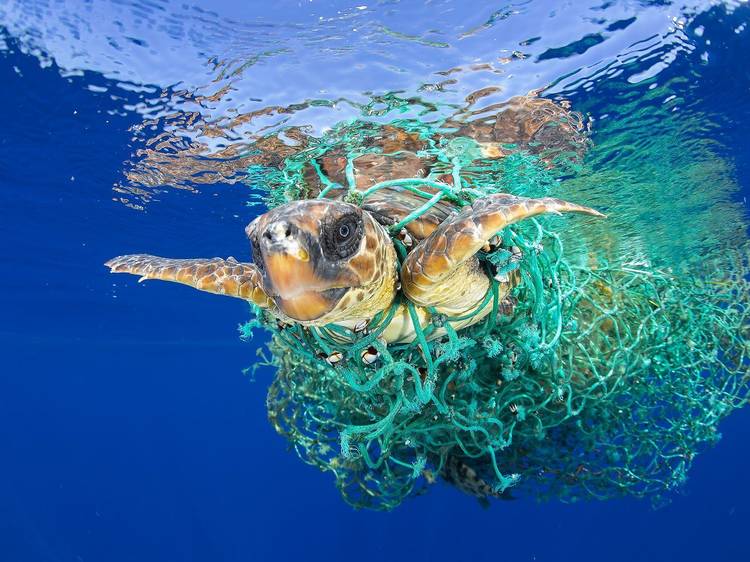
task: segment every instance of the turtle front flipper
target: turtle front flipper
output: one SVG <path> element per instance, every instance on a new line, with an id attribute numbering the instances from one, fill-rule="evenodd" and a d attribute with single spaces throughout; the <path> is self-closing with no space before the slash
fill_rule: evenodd
<path id="1" fill-rule="evenodd" d="M 593 209 L 553 198 L 532 199 L 505 194 L 496 194 L 476 201 L 445 221 L 409 253 L 401 268 L 401 282 L 404 293 L 414 303 L 421 306 L 433 306 L 441 313 L 450 314 L 461 313 L 472 309 L 484 296 L 490 281 L 479 267 L 475 254 L 494 236 L 507 226 L 527 218 L 546 213 L 578 212 L 601 217 L 606 216 Z"/>
<path id="2" fill-rule="evenodd" d="M 223 259 L 219 258 L 173 259 L 141 254 L 116 257 L 105 263 L 112 273 L 128 273 L 142 276 L 140 280 L 155 279 L 182 283 L 203 291 L 245 299 L 261 307 L 269 307 L 271 302 L 262 287 L 262 276 L 256 264 L 238 262 L 233 258 Z"/>

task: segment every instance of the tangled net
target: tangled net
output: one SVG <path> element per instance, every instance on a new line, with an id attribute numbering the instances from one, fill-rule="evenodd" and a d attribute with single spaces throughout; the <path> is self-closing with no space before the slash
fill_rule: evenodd
<path id="1" fill-rule="evenodd" d="M 413 343 L 385 345 L 378 337 L 401 301 L 370 322 L 369 331 L 355 333 L 338 325 L 314 328 L 283 324 L 259 309 L 255 320 L 242 327 L 246 334 L 259 325 L 272 332 L 269 363 L 277 370 L 267 398 L 269 419 L 304 461 L 332 474 L 345 500 L 357 508 L 392 509 L 410 496 L 422 493 L 441 476 L 457 485 L 456 468 L 473 471 L 484 486 L 479 495 L 504 496 L 510 493 L 569 501 L 627 495 L 659 497 L 683 483 L 695 454 L 718 439 L 717 422 L 747 401 L 750 394 L 750 287 L 746 279 L 750 266 L 747 248 L 723 252 L 720 257 L 687 264 L 681 272 L 646 264 L 609 262 L 597 252 L 594 243 L 576 240 L 577 252 L 566 254 L 559 216 L 523 222 L 501 231 L 502 244 L 480 257 L 493 281 L 486 297 L 493 310 L 483 321 L 457 333 L 450 325 L 460 319 L 437 315 L 425 331 L 414 321 L 417 338 Z M 365 190 L 357 189 L 353 171 L 355 158 L 373 151 L 362 142 L 374 125 L 359 123 L 342 126 L 286 161 L 283 168 L 254 169 L 255 176 L 266 188 L 265 202 L 270 206 L 344 189 L 349 201 L 360 202 L 377 190 L 396 185 L 424 197 L 424 205 L 391 229 L 401 262 L 407 251 L 395 234 L 407 223 L 443 199 L 460 207 L 494 191 L 541 197 L 557 186 L 555 177 L 541 156 L 518 151 L 498 160 L 481 159 L 471 138 L 438 138 L 424 125 L 406 122 L 397 126 L 420 135 L 441 174 L 453 177 L 450 185 L 432 176 L 383 181 Z M 346 155 L 347 186 L 336 185 L 320 171 L 319 158 L 335 150 Z M 513 313 L 498 299 L 498 280 L 516 274 L 521 280 L 512 292 Z M 360 354 L 372 345 L 379 351 L 379 361 L 367 366 Z M 447 336 L 428 342 L 431 329 L 445 327 Z M 344 358 L 333 366 L 325 359 L 337 351 Z"/>

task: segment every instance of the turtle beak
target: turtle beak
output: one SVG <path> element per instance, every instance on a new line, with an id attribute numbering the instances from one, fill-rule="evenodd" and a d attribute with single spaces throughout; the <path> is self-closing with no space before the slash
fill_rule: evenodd
<path id="1" fill-rule="evenodd" d="M 275 294 L 284 297 L 293 297 L 298 293 L 306 290 L 315 285 L 315 273 L 308 249 L 304 247 L 301 234 L 297 226 L 285 220 L 280 220 L 268 224 L 260 235 L 259 243 L 270 285 L 269 289 Z"/>
<path id="2" fill-rule="evenodd" d="M 295 224 L 284 220 L 269 223 L 260 235 L 259 243 L 265 267 L 266 279 L 266 288 L 282 312 L 291 318 L 301 321 L 315 320 L 330 311 L 336 303 L 325 294 L 310 257 L 310 253 L 305 243 L 305 237 Z"/>

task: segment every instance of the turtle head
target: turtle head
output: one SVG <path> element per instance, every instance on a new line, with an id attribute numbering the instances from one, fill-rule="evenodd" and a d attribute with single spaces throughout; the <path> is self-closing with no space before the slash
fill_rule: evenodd
<path id="1" fill-rule="evenodd" d="M 252 246 L 253 259 L 262 273 L 264 289 L 283 315 L 294 321 L 310 324 L 322 324 L 370 318 L 378 311 L 387 308 L 395 295 L 395 252 L 387 232 L 370 214 L 355 205 L 332 200 L 302 200 L 279 206 L 256 219 L 245 229 Z"/>

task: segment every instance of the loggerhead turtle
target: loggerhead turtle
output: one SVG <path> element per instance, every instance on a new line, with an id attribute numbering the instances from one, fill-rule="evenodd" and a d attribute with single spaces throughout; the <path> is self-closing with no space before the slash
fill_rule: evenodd
<path id="1" fill-rule="evenodd" d="M 451 323 L 456 330 L 480 322 L 491 311 L 491 303 L 484 304 L 490 280 L 476 253 L 487 246 L 505 226 L 542 213 L 577 212 L 603 217 L 593 209 L 553 198 L 530 199 L 507 194 L 493 194 L 460 209 L 444 199 L 410 222 L 397 235 L 408 251 L 399 269 L 396 249 L 389 230 L 425 203 L 425 199 L 395 185 L 374 192 L 357 205 L 345 201 L 347 189 L 331 189 L 320 199 L 322 188 L 308 173 L 309 198 L 282 205 L 255 219 L 245 230 L 251 245 L 253 263 L 241 263 L 233 259 L 171 259 L 145 255 L 120 256 L 107 262 L 112 272 L 137 274 L 143 279 L 159 279 L 183 283 L 208 292 L 243 298 L 267 310 L 283 322 L 317 326 L 335 323 L 358 331 L 393 304 L 399 293 L 412 302 L 422 328 L 431 322 L 432 313 L 467 319 Z M 502 158 L 505 144 L 512 144 L 538 153 L 545 147 L 559 145 L 569 149 L 578 130 L 575 126 L 559 126 L 568 114 L 560 107 L 545 99 L 521 97 L 502 104 L 494 118 L 458 128 L 455 136 L 473 140 L 485 158 Z M 418 155 L 424 146 L 417 137 L 395 127 L 384 125 L 370 141 L 380 152 L 370 152 L 355 159 L 353 173 L 359 192 L 365 192 L 375 184 L 390 179 L 422 176 L 438 166 Z M 507 499 L 507 493 L 496 493 L 466 460 L 451 454 L 441 476 L 460 490 L 485 502 L 488 495 Z M 415 338 L 414 322 L 402 300 L 380 337 L 387 343 L 409 342 Z M 333 151 L 320 160 L 319 165 L 332 184 L 345 184 L 345 155 Z M 260 149 L 259 161 L 267 165 L 275 161 L 278 145 L 270 140 L 269 150 Z M 513 274 L 501 280 L 499 298 L 505 299 L 519 278 Z M 430 340 L 442 336 L 446 331 L 440 327 L 429 332 Z M 437 191 L 426 184 L 419 189 L 431 195 Z M 447 174 L 436 179 L 451 185 L 452 177 Z"/>
<path id="2" fill-rule="evenodd" d="M 246 230 L 252 249 L 253 263 L 242 263 L 233 259 L 172 259 L 140 254 L 116 257 L 106 263 L 112 272 L 138 274 L 143 279 L 158 279 L 186 284 L 204 291 L 241 298 L 267 309 L 283 322 L 315 326 L 337 324 L 356 330 L 390 307 L 399 292 L 416 306 L 419 321 L 424 327 L 432 320 L 429 308 L 448 317 L 469 316 L 453 324 L 456 330 L 481 321 L 492 309 L 484 300 L 491 280 L 480 265 L 477 253 L 503 228 L 521 220 L 545 213 L 577 212 L 597 216 L 604 216 L 594 209 L 553 198 L 532 199 L 505 194 L 495 194 L 478 200 L 438 222 L 440 210 L 429 212 L 411 223 L 408 236 L 415 238 L 398 274 L 396 249 L 386 227 L 404 212 L 402 192 L 397 189 L 383 188 L 376 209 L 365 199 L 361 206 L 339 200 L 315 199 L 294 201 L 270 210 L 250 223 Z M 415 336 L 414 325 L 405 304 L 401 304 L 381 336 L 387 343 L 412 341 Z M 507 296 L 515 281 L 508 278 L 500 284 L 501 300 Z M 445 331 L 435 329 L 429 337 L 440 337 Z"/>
<path id="3" fill-rule="evenodd" d="M 490 195 L 460 209 L 443 199 L 406 225 L 399 233 L 409 251 L 399 270 L 389 228 L 426 203 L 425 199 L 395 184 L 366 195 L 360 204 L 346 203 L 347 189 L 330 189 L 321 199 L 319 189 L 308 194 L 314 198 L 298 200 L 276 207 L 252 221 L 245 230 L 252 248 L 253 263 L 241 263 L 234 259 L 172 259 L 140 254 L 116 257 L 105 264 L 115 273 L 131 273 L 142 277 L 183 283 L 204 291 L 241 298 L 267 310 L 283 322 L 314 326 L 337 324 L 358 331 L 391 305 L 399 292 L 414 305 L 420 325 L 430 324 L 432 314 L 466 318 L 451 324 L 456 330 L 477 323 L 491 311 L 490 303 L 483 304 L 491 281 L 476 256 L 505 226 L 544 213 L 576 212 L 604 216 L 594 209 L 553 198 L 532 199 L 501 193 Z M 461 126 L 452 137 L 470 139 L 486 158 L 503 158 L 502 146 L 509 143 L 528 148 L 569 144 L 581 127 L 570 124 L 570 113 L 553 102 L 531 96 L 521 96 L 499 105 L 496 116 Z M 370 141 L 381 150 L 355 158 L 353 174 L 360 194 L 379 181 L 421 176 L 431 164 L 418 155 L 422 145 L 419 137 L 387 124 Z M 415 337 L 414 322 L 406 306 L 401 304 L 380 336 L 387 343 L 412 341 Z M 320 165 L 333 184 L 345 184 L 345 157 L 335 151 L 322 158 Z M 504 300 L 518 279 L 514 276 L 501 280 L 500 298 Z M 429 185 L 419 186 L 421 192 L 433 195 L 437 190 Z M 442 328 L 430 332 L 433 339 L 446 334 Z M 260 158 L 271 159 L 273 151 L 264 150 Z M 437 179 L 451 184 L 450 174 Z"/>

